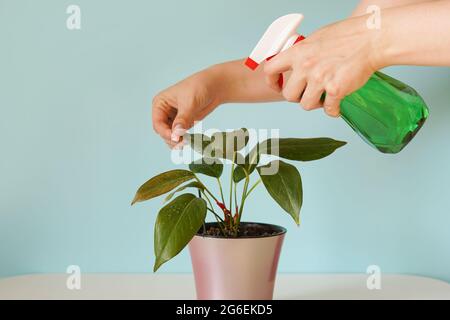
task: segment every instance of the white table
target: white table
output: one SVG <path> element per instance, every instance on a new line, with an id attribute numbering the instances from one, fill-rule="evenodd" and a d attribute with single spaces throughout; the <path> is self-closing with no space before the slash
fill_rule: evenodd
<path id="1" fill-rule="evenodd" d="M 195 299 L 195 289 L 192 275 L 164 274 L 81 274 L 81 290 L 68 290 L 66 283 L 68 275 L 64 274 L 39 274 L 0 279 L 0 299 L 102 299 L 175 300 Z M 368 290 L 366 285 L 367 275 L 347 274 L 283 274 L 278 276 L 275 292 L 275 299 L 450 299 L 450 283 L 422 277 L 401 275 L 382 275 L 381 290 Z"/>

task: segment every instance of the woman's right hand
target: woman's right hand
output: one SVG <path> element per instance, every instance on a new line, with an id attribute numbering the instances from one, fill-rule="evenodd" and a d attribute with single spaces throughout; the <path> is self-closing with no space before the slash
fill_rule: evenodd
<path id="1" fill-rule="evenodd" d="M 164 90 L 154 97 L 152 108 L 152 117 L 153 127 L 156 133 L 158 133 L 170 148 L 181 148 L 183 144 L 183 135 L 193 126 L 195 122 L 203 119 L 219 105 L 220 101 L 217 95 L 221 92 L 216 83 L 213 73 L 209 68 L 185 79 L 178 83 Z"/>

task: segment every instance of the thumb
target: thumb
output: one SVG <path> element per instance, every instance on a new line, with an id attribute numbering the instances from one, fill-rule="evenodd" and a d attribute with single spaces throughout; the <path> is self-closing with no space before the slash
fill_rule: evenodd
<path id="1" fill-rule="evenodd" d="M 193 113 L 191 108 L 184 108 L 180 110 L 179 110 L 173 122 L 172 130 L 171 139 L 174 142 L 181 142 L 181 138 L 186 134 L 187 130 L 188 130 L 193 126 L 194 122 Z"/>

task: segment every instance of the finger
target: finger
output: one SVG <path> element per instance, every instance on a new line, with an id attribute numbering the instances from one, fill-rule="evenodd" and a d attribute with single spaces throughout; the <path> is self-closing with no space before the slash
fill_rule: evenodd
<path id="1" fill-rule="evenodd" d="M 274 57 L 269 61 L 266 62 L 264 66 L 264 72 L 268 75 L 277 75 L 285 72 L 291 69 L 292 67 L 292 60 L 291 55 L 292 57 L 294 47 L 280 53 Z"/>
<path id="2" fill-rule="evenodd" d="M 283 95 L 286 100 L 290 102 L 293 102 L 298 103 L 301 99 L 304 89 L 305 91 L 306 81 L 302 74 L 298 72 L 293 72 L 286 85 L 284 89 L 283 90 Z"/>
<path id="3" fill-rule="evenodd" d="M 171 135 L 172 118 L 167 108 L 166 108 L 161 104 L 157 102 L 157 103 L 153 105 L 152 116 L 152 122 L 155 132 L 159 134 L 163 139 L 170 139 Z"/>
<path id="4" fill-rule="evenodd" d="M 309 111 L 312 110 L 319 108 L 322 106 L 321 98 L 324 91 L 323 87 L 319 84 L 313 82 L 309 82 L 306 87 L 305 91 L 300 102 L 300 103 L 304 109 Z"/>
<path id="5" fill-rule="evenodd" d="M 324 109 L 326 113 L 327 114 L 332 117 L 339 117 L 340 115 L 340 103 L 342 98 L 337 95 L 332 94 L 334 93 L 328 93 L 328 91 L 324 102 Z"/>
<path id="6" fill-rule="evenodd" d="M 283 73 L 292 69 L 290 55 L 286 54 L 289 50 L 281 53 L 276 56 L 269 61 L 266 62 L 264 66 L 265 79 L 270 88 L 278 92 L 282 91 L 283 78 L 281 78 Z"/>
<path id="7" fill-rule="evenodd" d="M 181 150 L 185 145 L 184 139 L 182 142 L 177 143 L 170 140 L 164 140 L 164 141 L 170 149 L 177 150 Z"/>
<path id="8" fill-rule="evenodd" d="M 182 142 L 182 138 L 187 132 L 187 130 L 191 128 L 194 124 L 194 108 L 192 103 L 184 106 L 180 106 L 177 114 L 173 122 L 172 128 L 172 132 L 170 137 L 171 141 L 177 143 Z"/>
<path id="9" fill-rule="evenodd" d="M 265 76 L 265 80 L 267 85 L 273 90 L 277 92 L 281 92 L 283 88 L 284 78 L 283 74 L 279 74 L 277 75 L 269 75 Z"/>
<path id="10" fill-rule="evenodd" d="M 172 149 L 177 143 L 174 142 L 170 140 L 164 139 L 165 144 L 166 143 L 168 147 Z"/>

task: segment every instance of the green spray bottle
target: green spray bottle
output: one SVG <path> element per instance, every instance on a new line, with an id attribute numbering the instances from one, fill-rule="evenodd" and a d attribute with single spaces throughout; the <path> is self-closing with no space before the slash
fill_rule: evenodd
<path id="1" fill-rule="evenodd" d="M 425 102 L 413 88 L 381 72 L 375 72 L 364 86 L 357 91 L 344 98 L 341 103 L 341 116 L 367 143 L 383 153 L 398 153 L 412 140 L 427 119 L 429 112 Z M 303 40 L 303 36 L 298 35 L 296 31 L 303 19 L 303 14 L 289 14 L 278 19 L 271 24 L 245 63 L 250 69 L 254 70 L 263 62 Z M 280 75 L 280 86 L 283 82 L 283 75 Z"/>

